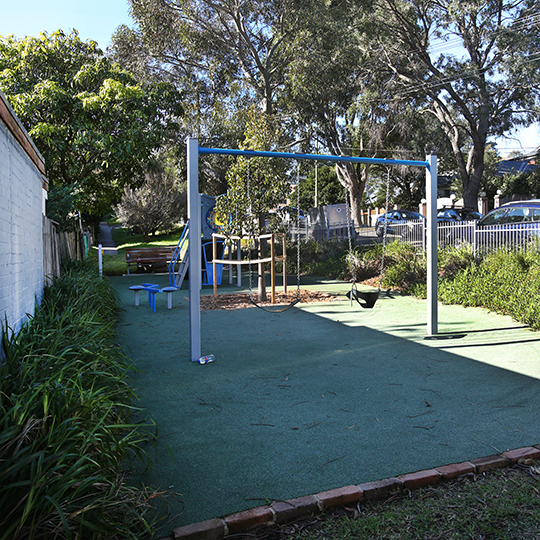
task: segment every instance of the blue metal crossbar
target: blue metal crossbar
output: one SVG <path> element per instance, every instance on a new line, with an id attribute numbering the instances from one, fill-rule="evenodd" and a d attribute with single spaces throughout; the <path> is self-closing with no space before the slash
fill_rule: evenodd
<path id="1" fill-rule="evenodd" d="M 212 148 L 207 148 L 199 146 L 199 154 L 215 154 L 239 156 L 247 157 L 282 158 L 301 159 L 322 161 L 341 162 L 364 163 L 387 165 L 404 165 L 426 167 L 429 171 L 430 165 L 430 161 L 424 161 L 404 160 L 394 159 L 374 158 L 347 156 L 325 155 L 296 153 L 290 152 L 257 151 L 251 150 L 220 149 Z"/>

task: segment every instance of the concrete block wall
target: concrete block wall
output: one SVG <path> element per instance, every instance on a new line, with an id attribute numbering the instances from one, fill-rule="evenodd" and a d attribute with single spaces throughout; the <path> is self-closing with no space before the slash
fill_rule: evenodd
<path id="1" fill-rule="evenodd" d="M 21 137 L 28 139 L 22 142 L 33 147 L 31 141 L 11 110 L 6 104 L 4 96 L 0 95 L 0 103 L 4 107 L 0 109 L 0 316 L 2 325 L 6 323 L 16 332 L 27 319 L 27 314 L 34 314 L 35 302 L 41 300 L 44 284 L 43 257 L 43 175 L 39 168 L 34 155 L 32 159 L 21 143 Z M 18 125 L 18 133 L 14 133 Z M 5 119 L 10 115 L 9 122 Z"/>

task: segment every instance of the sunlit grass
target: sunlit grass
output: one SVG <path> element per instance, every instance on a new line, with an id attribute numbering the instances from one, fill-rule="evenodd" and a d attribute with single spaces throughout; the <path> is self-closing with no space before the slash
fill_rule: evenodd
<path id="1" fill-rule="evenodd" d="M 283 527 L 270 536 L 274 539 L 301 540 L 345 539 L 366 540 L 450 540 L 487 539 L 498 540 L 540 538 L 540 486 L 538 466 L 520 466 L 499 470 L 476 476 L 469 475 L 458 480 L 411 492 L 407 492 L 399 498 L 393 497 L 386 501 L 363 503 L 322 519 L 301 522 Z"/>

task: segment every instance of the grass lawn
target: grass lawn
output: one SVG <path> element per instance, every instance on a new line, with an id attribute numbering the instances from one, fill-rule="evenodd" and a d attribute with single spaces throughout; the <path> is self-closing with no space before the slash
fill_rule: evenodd
<path id="1" fill-rule="evenodd" d="M 158 234 L 147 239 L 140 235 L 131 234 L 128 230 L 120 227 L 116 228 L 113 224 L 112 234 L 118 250 L 118 255 L 113 255 L 107 254 L 103 259 L 103 271 L 104 275 L 113 276 L 120 276 L 126 273 L 126 262 L 125 249 L 132 248 L 159 246 L 176 246 L 182 234 L 183 227 L 175 230 L 169 233 Z M 97 265 L 98 254 L 97 253 L 97 246 L 94 246 L 90 252 L 89 259 Z"/>
<path id="2" fill-rule="evenodd" d="M 540 538 L 540 465 L 533 463 L 487 472 L 479 476 L 468 475 L 454 481 L 415 491 L 381 502 L 359 504 L 356 508 L 341 509 L 332 514 L 327 514 L 270 529 L 259 529 L 255 535 L 259 538 L 309 540 L 335 539 L 422 540 L 494 539 L 507 540 Z"/>

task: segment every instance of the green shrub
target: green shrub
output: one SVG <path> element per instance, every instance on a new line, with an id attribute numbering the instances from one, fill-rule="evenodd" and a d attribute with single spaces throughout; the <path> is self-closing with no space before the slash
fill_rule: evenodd
<path id="1" fill-rule="evenodd" d="M 439 298 L 445 303 L 461 304 L 465 306 L 481 306 L 497 312 L 510 315 L 516 320 L 524 323 L 535 329 L 540 329 L 540 254 L 535 250 L 529 250 L 525 252 L 514 252 L 503 250 L 487 254 L 483 259 L 459 271 L 452 280 L 442 280 L 439 286 Z"/>
<path id="2" fill-rule="evenodd" d="M 307 275 L 314 275 L 325 276 L 332 279 L 346 279 L 346 262 L 345 258 L 348 251 L 348 242 L 340 240 L 332 240 L 319 242 L 314 240 L 305 240 L 300 242 L 300 269 L 302 274 Z M 287 245 L 287 264 L 289 273 L 296 273 L 297 263 L 297 243 L 289 241 Z"/>
<path id="3" fill-rule="evenodd" d="M 397 241 L 388 243 L 386 250 L 382 285 L 388 287 L 396 289 L 406 294 L 413 294 L 422 290 L 421 285 L 425 284 L 426 280 L 426 260 L 423 252 L 419 251 L 410 244 L 402 242 Z"/>
<path id="4" fill-rule="evenodd" d="M 346 257 L 348 274 L 348 279 L 352 279 L 357 282 L 372 278 L 380 275 L 382 258 L 382 245 L 378 244 L 367 248 L 363 247 L 357 248 L 351 253 L 347 253 Z"/>
<path id="5" fill-rule="evenodd" d="M 451 246 L 448 246 L 438 252 L 438 276 L 444 279 L 452 280 L 459 271 L 466 269 L 475 264 L 476 260 L 473 247 L 471 244 L 464 243 L 455 247 Z"/>
<path id="6" fill-rule="evenodd" d="M 131 423 L 130 417 L 137 410 L 133 405 L 133 394 L 126 381 L 130 363 L 113 341 L 118 311 L 118 303 L 110 287 L 84 264 L 64 269 L 63 276 L 45 288 L 41 304 L 32 319 L 15 335 L 6 327 L 2 336 L 5 361 L 0 364 L 0 531 L 0 539 L 39 538 L 135 538 L 150 531 L 149 502 L 154 494 L 128 486 L 125 468 L 144 457 L 139 444 L 148 438 L 148 427 Z"/>

